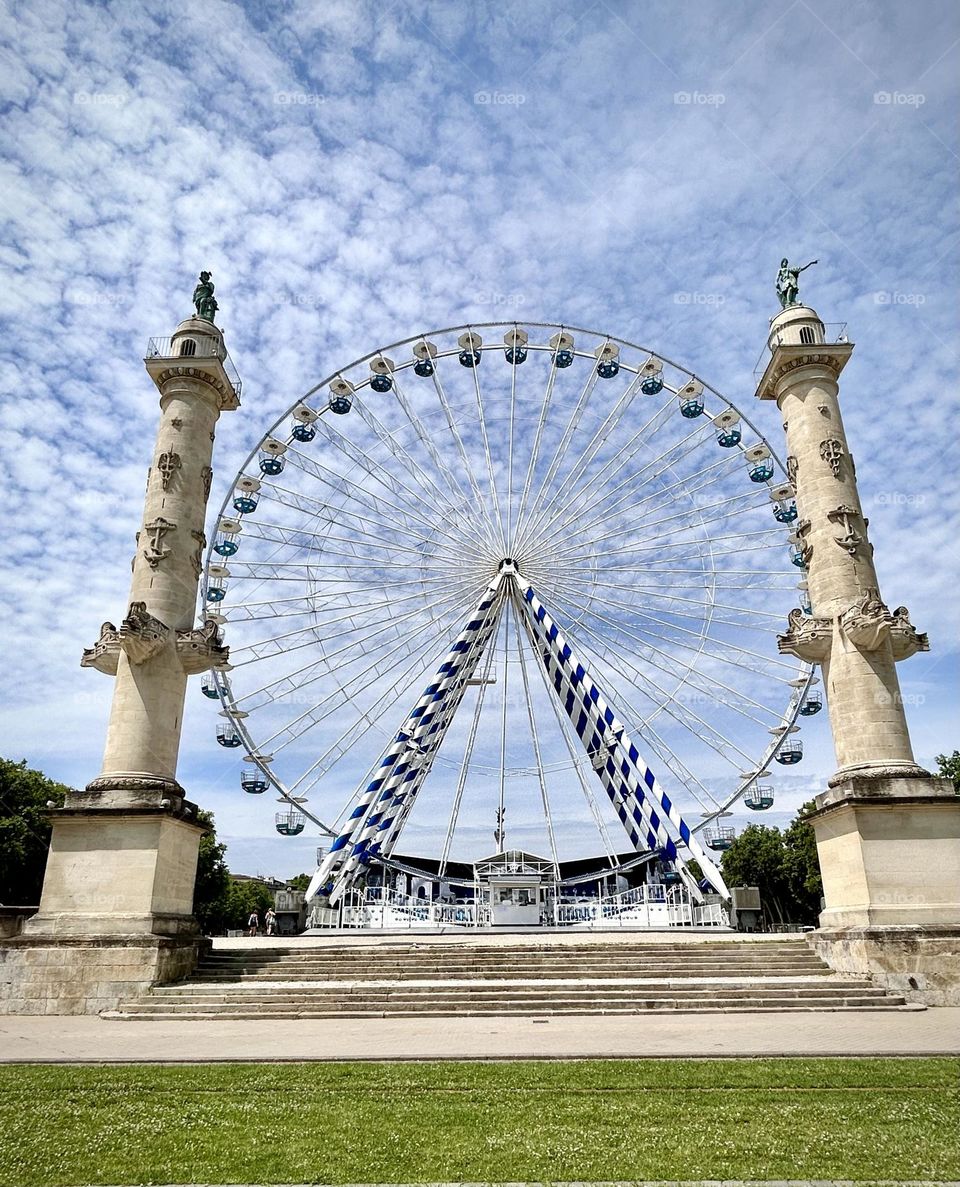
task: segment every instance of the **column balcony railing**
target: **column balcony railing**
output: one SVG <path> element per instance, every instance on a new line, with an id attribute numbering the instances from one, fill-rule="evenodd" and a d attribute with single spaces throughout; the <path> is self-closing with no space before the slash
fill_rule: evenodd
<path id="1" fill-rule="evenodd" d="M 176 341 L 171 337 L 151 337 L 148 342 L 144 358 L 146 362 L 162 359 L 190 360 L 201 361 L 214 358 L 219 361 L 238 398 L 241 394 L 242 384 L 239 374 L 220 338 L 214 335 L 191 334 L 187 337 L 179 337 Z"/>

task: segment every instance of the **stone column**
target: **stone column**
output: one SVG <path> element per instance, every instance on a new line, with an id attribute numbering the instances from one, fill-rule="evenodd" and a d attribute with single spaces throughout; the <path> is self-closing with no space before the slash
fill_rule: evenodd
<path id="1" fill-rule="evenodd" d="M 193 627 L 205 543 L 204 524 L 212 477 L 211 456 L 219 412 L 239 407 L 239 383 L 225 350 L 221 331 L 207 318 L 192 317 L 180 323 L 171 339 L 151 341 L 145 364 L 160 393 L 161 421 L 148 473 L 143 518 L 137 535 L 128 610 L 119 627 L 104 622 L 97 644 L 85 651 L 81 663 L 116 678 L 101 774 L 82 791 L 69 794 L 63 808 L 52 812 L 53 832 L 39 911 L 13 945 L 13 952 L 0 952 L 0 962 L 16 971 L 26 1000 L 13 996 L 6 1008 L 28 1012 L 85 1013 L 113 1007 L 121 997 L 149 983 L 181 977 L 195 965 L 199 941 L 192 908 L 201 825 L 176 776 L 187 676 L 227 664 L 228 655 L 215 620 Z"/>
<path id="2" fill-rule="evenodd" d="M 789 306 L 771 319 L 768 345 L 772 355 L 757 390 L 758 398 L 776 401 L 786 436 L 788 474 L 796 496 L 795 546 L 802 557 L 810 594 L 810 613 L 794 609 L 778 642 L 781 652 L 821 665 L 838 766 L 813 816 L 826 903 L 816 943 L 835 967 L 875 973 L 902 991 L 937 1000 L 960 999 L 960 988 L 944 990 L 943 968 L 960 971 L 955 944 L 952 967 L 940 947 L 932 957 L 930 928 L 948 930 L 948 948 L 960 922 L 960 802 L 949 781 L 934 778 L 914 761 L 895 664 L 928 646 L 927 637 L 912 626 L 905 606 L 890 611 L 882 599 L 858 491 L 854 460 L 840 416 L 838 379 L 854 348 L 848 341 L 827 343 L 824 324 L 812 307 Z M 910 955 L 903 955 L 904 930 L 912 933 Z M 911 932 L 923 929 L 923 943 Z"/>
<path id="3" fill-rule="evenodd" d="M 812 616 L 794 612 L 788 632 L 780 638 L 780 651 L 821 664 L 839 768 L 831 783 L 859 774 L 924 775 L 913 759 L 895 662 L 928 647 L 927 637 L 913 629 L 904 606 L 890 613 L 882 601 L 857 486 L 854 460 L 845 435 L 838 400 L 838 377 L 854 349 L 851 343 L 826 344 L 823 323 L 811 308 L 794 305 L 772 319 L 769 344 L 773 357 L 757 395 L 776 400 L 786 434 L 788 475 L 795 488 L 799 516 L 794 528 L 808 578 Z"/>
<path id="4" fill-rule="evenodd" d="M 193 356 L 194 366 L 158 368 L 148 360 L 161 394 L 161 421 L 148 478 L 143 518 L 137 540 L 129 600 L 130 614 L 121 628 L 114 696 L 101 775 L 87 790 L 115 791 L 131 780 L 158 780 L 164 793 L 183 794 L 175 779 L 187 675 L 181 654 L 186 646 L 195 652 L 202 643 L 192 631 L 205 540 L 204 529 L 206 505 L 211 486 L 214 431 L 224 397 L 212 374 L 198 365 L 206 360 Z M 170 346 L 175 358 L 184 343 L 205 339 L 214 349 L 223 347 L 220 332 L 210 323 L 191 318 L 179 326 Z M 215 630 L 210 630 L 210 665 L 216 662 Z"/>

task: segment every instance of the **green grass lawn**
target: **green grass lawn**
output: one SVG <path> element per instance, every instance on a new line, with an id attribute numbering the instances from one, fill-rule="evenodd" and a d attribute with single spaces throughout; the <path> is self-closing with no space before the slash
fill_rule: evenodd
<path id="1" fill-rule="evenodd" d="M 960 1060 L 924 1059 L 655 1060 L 474 1063 L 468 1062 L 154 1066 L 0 1066 L 0 1184 L 18 1187 L 46 1185 L 171 1183 L 320 1183 L 664 1179 L 960 1179 Z"/>

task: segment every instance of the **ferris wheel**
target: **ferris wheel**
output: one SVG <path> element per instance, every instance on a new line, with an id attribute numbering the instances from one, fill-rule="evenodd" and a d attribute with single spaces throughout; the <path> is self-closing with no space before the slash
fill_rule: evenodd
<path id="1" fill-rule="evenodd" d="M 237 475 L 219 513 L 201 588 L 207 617 L 222 626 L 230 647 L 230 666 L 205 676 L 203 692 L 222 704 L 218 742 L 245 751 L 243 791 L 279 794 L 278 832 L 295 836 L 309 819 L 332 843 L 321 874 L 342 890 L 371 859 L 388 864 L 403 834 L 405 852 L 432 852 L 442 870 L 458 855 L 477 859 L 509 835 L 524 849 L 548 853 L 553 863 L 589 853 L 651 853 L 683 870 L 695 859 L 715 887 L 723 883 L 708 854 L 729 847 L 733 830 L 721 823 L 738 799 L 757 811 L 772 805 L 771 764 L 791 765 L 803 757 L 798 722 L 821 708 L 812 668 L 777 653 L 776 629 L 797 601 L 809 613 L 793 486 L 770 447 L 740 409 L 684 367 L 623 339 L 574 327 L 512 322 L 453 327 L 421 334 L 368 354 L 330 374 L 270 426 Z"/>

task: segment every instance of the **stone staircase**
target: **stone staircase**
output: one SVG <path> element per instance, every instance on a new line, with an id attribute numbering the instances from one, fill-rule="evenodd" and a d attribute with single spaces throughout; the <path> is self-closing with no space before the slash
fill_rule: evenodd
<path id="1" fill-rule="evenodd" d="M 490 1015 L 557 1015 L 838 1010 L 889 1010 L 903 1007 L 904 1000 L 861 978 L 854 979 L 834 973 L 801 939 L 648 941 L 608 942 L 592 935 L 580 943 L 538 943 L 534 937 L 509 939 L 493 944 L 449 938 L 446 942 L 386 941 L 346 944 L 323 938 L 298 947 L 251 947 L 212 950 L 190 978 L 176 984 L 156 987 L 121 1004 L 113 1017 L 129 1019 L 260 1019 Z"/>

